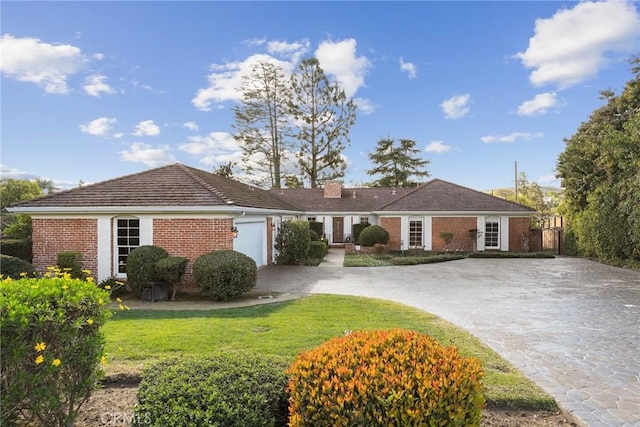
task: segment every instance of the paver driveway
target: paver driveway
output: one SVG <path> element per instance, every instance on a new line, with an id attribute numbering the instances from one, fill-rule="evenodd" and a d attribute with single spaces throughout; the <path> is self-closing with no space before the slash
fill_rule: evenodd
<path id="1" fill-rule="evenodd" d="M 375 297 L 396 301 L 436 314 L 468 330 L 494 349 L 555 398 L 562 407 L 587 426 L 640 426 L 640 272 L 616 268 L 581 259 L 569 258 L 549 259 L 469 259 L 422 266 L 366 268 L 270 266 L 260 271 L 257 288 L 288 293 L 326 293 Z M 340 251 L 332 250 L 334 258 Z"/>

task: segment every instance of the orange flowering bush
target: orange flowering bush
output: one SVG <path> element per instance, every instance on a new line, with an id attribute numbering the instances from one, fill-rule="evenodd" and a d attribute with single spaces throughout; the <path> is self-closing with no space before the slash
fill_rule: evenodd
<path id="1" fill-rule="evenodd" d="M 478 359 L 461 357 L 455 347 L 442 347 L 430 336 L 407 330 L 396 329 L 385 331 L 366 331 L 350 333 L 345 336 L 333 339 L 314 349 L 299 356 L 288 371 L 290 378 L 288 389 L 289 395 L 290 426 L 426 426 L 479 426 L 484 404 L 481 367 Z"/>

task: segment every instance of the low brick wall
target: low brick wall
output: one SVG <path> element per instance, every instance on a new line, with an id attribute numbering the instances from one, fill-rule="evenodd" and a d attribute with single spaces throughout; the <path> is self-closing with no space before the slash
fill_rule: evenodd
<path id="1" fill-rule="evenodd" d="M 357 251 L 356 249 L 356 245 L 352 243 L 345 243 L 345 254 L 373 254 L 374 252 L 374 248 L 376 247 L 370 246 L 371 247 L 359 246 L 361 250 Z"/>

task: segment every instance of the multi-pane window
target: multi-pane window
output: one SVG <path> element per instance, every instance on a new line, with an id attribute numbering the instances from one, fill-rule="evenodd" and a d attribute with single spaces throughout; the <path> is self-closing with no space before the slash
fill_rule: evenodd
<path id="1" fill-rule="evenodd" d="M 487 220 L 485 224 L 485 234 L 484 232 L 485 240 L 485 248 L 499 248 L 499 221 L 490 220 L 492 221 Z"/>
<path id="2" fill-rule="evenodd" d="M 126 273 L 126 261 L 129 254 L 132 250 L 140 246 L 140 223 L 139 219 L 117 219 L 116 226 L 116 244 L 118 267 L 118 273 L 122 274 Z"/>
<path id="3" fill-rule="evenodd" d="M 369 217 L 361 216 L 360 219 L 360 223 L 363 224 L 369 223 Z"/>
<path id="4" fill-rule="evenodd" d="M 316 222 L 316 217 L 309 217 L 306 219 L 310 222 Z"/>
<path id="5" fill-rule="evenodd" d="M 423 220 L 409 220 L 409 247 L 423 247 Z"/>

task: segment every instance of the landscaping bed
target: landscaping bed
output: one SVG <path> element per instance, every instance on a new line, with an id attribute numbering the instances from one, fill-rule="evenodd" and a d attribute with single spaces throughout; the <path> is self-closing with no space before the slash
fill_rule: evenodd
<path id="1" fill-rule="evenodd" d="M 420 251 L 411 250 L 407 251 L 396 251 L 377 254 L 345 254 L 344 263 L 344 267 L 375 267 L 405 265 L 414 265 L 427 264 L 450 261 L 468 258 L 554 258 L 555 254 L 548 252 L 499 252 L 495 251 L 473 252 L 448 252 L 442 253 L 438 252 Z"/>

